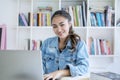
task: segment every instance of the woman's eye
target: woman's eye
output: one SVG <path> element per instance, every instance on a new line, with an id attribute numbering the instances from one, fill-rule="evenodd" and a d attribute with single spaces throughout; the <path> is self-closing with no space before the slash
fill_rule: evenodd
<path id="1" fill-rule="evenodd" d="M 53 26 L 53 28 L 57 28 L 57 26 Z"/>

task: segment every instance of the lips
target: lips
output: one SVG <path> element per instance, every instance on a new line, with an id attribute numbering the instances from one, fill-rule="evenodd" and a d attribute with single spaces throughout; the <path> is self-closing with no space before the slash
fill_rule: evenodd
<path id="1" fill-rule="evenodd" d="M 60 32 L 57 34 L 60 36 L 62 36 L 62 33 Z"/>

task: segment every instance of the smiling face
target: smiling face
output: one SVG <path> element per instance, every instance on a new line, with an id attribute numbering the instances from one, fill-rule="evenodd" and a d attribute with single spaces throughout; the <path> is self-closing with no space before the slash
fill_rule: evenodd
<path id="1" fill-rule="evenodd" d="M 61 39 L 67 39 L 65 38 L 69 35 L 69 31 L 71 24 L 68 20 L 69 19 L 67 19 L 62 16 L 58 16 L 60 15 L 56 16 L 52 19 L 52 24 L 54 33 Z"/>

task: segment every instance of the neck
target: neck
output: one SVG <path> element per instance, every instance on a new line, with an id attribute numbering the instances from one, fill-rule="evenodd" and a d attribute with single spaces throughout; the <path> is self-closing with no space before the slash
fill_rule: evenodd
<path id="1" fill-rule="evenodd" d="M 59 41 L 60 43 L 64 43 L 65 42 L 65 38 L 60 38 Z"/>
<path id="2" fill-rule="evenodd" d="M 65 39 L 62 38 L 62 40 L 60 37 L 59 42 L 59 49 L 62 50 L 64 49 L 66 44 L 65 43 Z"/>

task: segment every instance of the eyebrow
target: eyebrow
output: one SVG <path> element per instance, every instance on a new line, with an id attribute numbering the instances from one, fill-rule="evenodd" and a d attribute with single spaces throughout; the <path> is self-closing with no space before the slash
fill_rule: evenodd
<path id="1" fill-rule="evenodd" d="M 61 22 L 58 24 L 63 24 L 65 22 Z M 53 24 L 51 25 L 55 25 L 57 24 Z"/>

